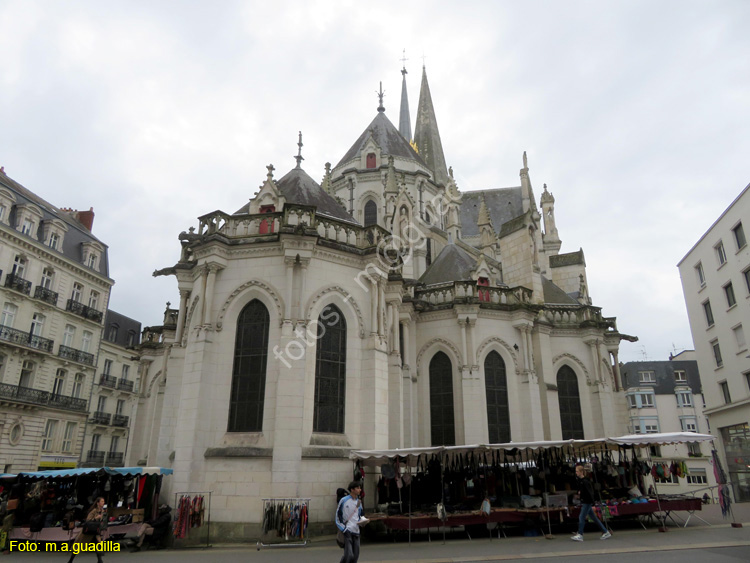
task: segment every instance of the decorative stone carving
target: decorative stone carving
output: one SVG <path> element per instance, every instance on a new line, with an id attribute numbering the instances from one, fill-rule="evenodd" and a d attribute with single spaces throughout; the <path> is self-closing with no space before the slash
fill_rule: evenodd
<path id="1" fill-rule="evenodd" d="M 321 290 L 315 295 L 311 299 L 306 309 L 307 313 L 306 316 L 308 323 L 312 321 L 312 313 L 313 309 L 319 300 L 326 295 L 332 292 L 338 293 L 344 297 L 344 301 L 350 304 L 355 311 L 358 320 L 359 336 L 360 338 L 364 338 L 365 334 L 363 315 L 357 303 L 354 299 L 352 295 L 340 286 L 330 286 Z"/>
<path id="2" fill-rule="evenodd" d="M 276 311 L 278 315 L 279 319 L 283 319 L 283 307 L 281 299 L 275 291 L 270 286 L 263 282 L 258 280 L 250 280 L 237 288 L 231 293 L 223 305 L 219 313 L 216 324 L 216 331 L 221 331 L 223 327 L 223 319 L 230 304 L 241 292 L 250 287 L 258 287 L 265 291 L 268 296 L 272 298 L 276 306 Z"/>
<path id="3" fill-rule="evenodd" d="M 564 353 L 555 357 L 552 362 L 555 367 L 555 377 L 561 365 L 558 365 L 558 363 L 566 359 L 575 364 L 579 367 L 584 374 L 588 385 L 592 385 L 592 381 L 589 373 L 583 362 L 575 356 L 569 353 Z"/>
<path id="4" fill-rule="evenodd" d="M 518 358 L 513 348 L 509 344 L 499 337 L 493 336 L 484 340 L 477 349 L 476 356 L 477 359 L 481 357 L 485 349 L 494 343 L 498 344 L 506 350 L 513 360 L 515 371 L 517 375 L 522 374 L 518 364 Z"/>
<path id="5" fill-rule="evenodd" d="M 457 369 L 464 365 L 462 356 L 457 346 L 447 339 L 438 337 L 432 339 L 422 347 L 417 357 L 417 365 L 420 367 L 423 355 L 429 350 L 429 348 L 435 344 L 440 344 L 452 351 L 457 359 L 458 363 Z"/>

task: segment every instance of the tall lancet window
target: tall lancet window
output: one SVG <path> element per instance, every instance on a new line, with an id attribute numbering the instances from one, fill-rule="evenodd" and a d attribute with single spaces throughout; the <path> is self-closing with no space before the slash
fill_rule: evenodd
<path id="1" fill-rule="evenodd" d="M 453 395 L 453 381 L 452 364 L 450 359 L 444 352 L 438 352 L 433 356 L 429 366 L 430 406 L 431 442 L 433 446 L 442 445 L 455 445 L 455 429 Z"/>
<path id="2" fill-rule="evenodd" d="M 563 440 L 572 439 L 584 439 L 584 434 L 581 410 L 579 390 L 577 377 L 574 371 L 568 366 L 564 366 L 557 372 L 557 382 L 562 435 Z"/>
<path id="3" fill-rule="evenodd" d="M 318 319 L 318 336 L 317 343 L 314 405 L 313 432 L 338 433 L 344 433 L 346 362 L 346 322 L 344 316 L 336 306 L 328 305 L 323 310 Z"/>
<path id="4" fill-rule="evenodd" d="M 370 200 L 365 204 L 364 211 L 364 226 L 377 225 L 377 205 L 374 200 Z"/>
<path id="5" fill-rule="evenodd" d="M 491 351 L 485 359 L 484 366 L 486 397 L 488 422 L 489 438 L 490 443 L 505 443 L 511 441 L 511 431 L 508 398 L 508 392 L 505 362 L 496 351 Z"/>
<path id="6" fill-rule="evenodd" d="M 250 302 L 241 312 L 237 322 L 228 427 L 228 432 L 258 432 L 262 430 L 269 331 L 269 313 L 263 303 L 256 299 Z"/>

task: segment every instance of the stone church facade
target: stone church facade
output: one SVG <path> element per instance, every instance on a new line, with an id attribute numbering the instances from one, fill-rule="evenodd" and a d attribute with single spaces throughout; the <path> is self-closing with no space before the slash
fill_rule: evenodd
<path id="1" fill-rule="evenodd" d="M 256 194 L 233 214 L 217 211 L 200 217 L 198 228 L 180 234 L 181 254 L 177 264 L 154 273 L 176 278 L 180 307 L 166 310 L 163 326 L 145 328 L 142 349 L 143 397 L 131 435 L 133 456 L 146 464 L 175 468 L 169 486 L 173 492 L 212 491 L 211 519 L 228 534 L 242 535 L 261 521 L 263 497 L 309 497 L 311 523 L 330 523 L 335 491 L 352 479 L 349 450 L 611 436 L 626 432 L 627 417 L 618 368 L 618 343 L 631 337 L 618 332 L 614 317 L 605 317 L 589 296 L 583 250 L 561 254 L 552 194 L 545 188 L 536 200 L 524 152 L 519 186 L 461 193 L 445 160 L 427 79 L 423 70 L 415 133 L 412 139 L 404 79 L 399 129 L 387 118 L 381 101 L 374 118 L 335 166 L 327 165 L 321 184 L 301 169 L 302 136 L 296 167 L 278 178 L 272 165 Z"/>

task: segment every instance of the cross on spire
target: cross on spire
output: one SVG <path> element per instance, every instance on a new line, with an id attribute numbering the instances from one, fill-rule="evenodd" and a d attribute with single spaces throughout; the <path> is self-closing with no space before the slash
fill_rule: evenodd
<path id="1" fill-rule="evenodd" d="M 303 147 L 302 138 L 302 134 L 300 130 L 299 132 L 299 137 L 297 145 L 298 147 L 298 155 L 295 156 L 296 161 L 297 159 L 297 164 L 296 168 L 301 168 L 301 161 L 305 159 L 301 156 L 302 145 Z"/>
<path id="2" fill-rule="evenodd" d="M 410 59 L 405 57 L 405 49 L 403 49 L 403 52 L 401 60 L 402 64 L 403 67 L 401 71 L 402 75 L 408 74 L 407 73 L 407 71 L 405 67 L 405 62 Z"/>
<path id="3" fill-rule="evenodd" d="M 382 88 L 382 81 L 380 81 L 380 88 L 379 92 L 377 92 L 379 99 L 379 105 L 377 109 L 381 113 L 385 111 L 385 109 L 383 105 L 383 99 L 385 95 L 385 93 Z"/>
<path id="4" fill-rule="evenodd" d="M 423 68 L 425 68 L 425 62 L 427 57 L 424 53 L 423 51 L 423 54 L 421 58 L 423 59 Z"/>

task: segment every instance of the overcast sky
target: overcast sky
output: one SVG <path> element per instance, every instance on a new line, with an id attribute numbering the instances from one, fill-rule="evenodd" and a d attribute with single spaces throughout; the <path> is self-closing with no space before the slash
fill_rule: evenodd
<path id="1" fill-rule="evenodd" d="M 639 343 L 621 345 L 620 360 L 667 359 L 669 352 L 693 347 L 676 264 L 750 181 L 750 1 L 548 1 L 426 2 L 229 1 L 69 2 L 0 0 L 0 162 L 9 176 L 58 207 L 96 210 L 93 233 L 109 247 L 110 272 L 115 281 L 109 307 L 148 325 L 161 323 L 166 300 L 176 307 L 179 299 L 174 277 L 152 278 L 153 270 L 173 265 L 179 257 L 178 233 L 198 224 L 196 217 L 217 209 L 232 213 L 245 204 L 265 178 L 267 164 L 274 163 L 278 178 L 295 165 L 297 131 L 303 131 L 303 169 L 320 182 L 326 161 L 336 164 L 376 114 L 378 82 L 384 81 L 386 115 L 398 125 L 402 49 L 406 49 L 411 116 L 416 115 L 423 54 L 446 158 L 462 191 L 517 186 L 525 149 L 537 202 L 545 182 L 556 199 L 556 218 L 564 253 L 584 248 L 591 296 L 606 316 L 616 316 L 619 331 L 640 337 Z"/>

